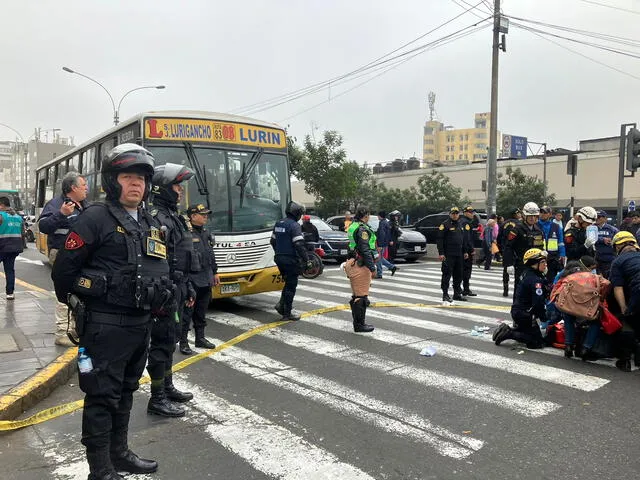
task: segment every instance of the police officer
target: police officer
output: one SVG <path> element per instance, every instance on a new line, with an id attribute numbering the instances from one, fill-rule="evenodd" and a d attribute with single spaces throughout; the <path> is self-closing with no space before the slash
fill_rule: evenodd
<path id="1" fill-rule="evenodd" d="M 344 270 L 350 281 L 352 296 L 350 303 L 352 314 L 354 331 L 366 333 L 374 330 L 373 326 L 365 323 L 366 311 L 370 303 L 368 299 L 369 290 L 372 278 L 376 275 L 376 258 L 377 254 L 376 235 L 368 224 L 369 218 L 369 209 L 365 206 L 358 206 L 355 215 L 355 220 L 348 229 L 349 243 L 349 258 L 345 264 Z"/>
<path id="2" fill-rule="evenodd" d="M 611 264 L 615 258 L 615 251 L 612 242 L 613 237 L 619 232 L 617 228 L 607 223 L 607 213 L 601 210 L 597 212 L 597 219 L 596 224 L 598 228 L 598 239 L 595 245 L 597 268 L 598 272 L 606 278 L 608 278 Z"/>
<path id="3" fill-rule="evenodd" d="M 505 232 L 505 242 L 504 263 L 507 267 L 507 273 L 514 275 L 514 292 L 516 290 L 525 266 L 523 261 L 524 253 L 531 248 L 544 249 L 544 236 L 538 224 L 538 219 L 540 212 L 538 205 L 534 202 L 529 202 L 522 208 L 522 213 L 524 218 L 524 222 L 519 222 L 512 228 Z"/>
<path id="4" fill-rule="evenodd" d="M 478 228 L 479 220 L 475 213 L 475 209 L 471 206 L 466 206 L 463 212 L 463 218 L 460 220 L 465 224 L 465 231 L 468 231 L 469 240 L 467 243 L 465 253 L 468 254 L 464 257 L 463 264 L 463 296 L 476 296 L 478 295 L 470 290 L 470 280 L 473 268 L 473 257 L 475 252 L 474 245 L 474 231 Z M 466 228 L 467 224 L 469 228 Z"/>
<path id="5" fill-rule="evenodd" d="M 595 209 L 589 206 L 585 206 L 578 210 L 572 222 L 567 223 L 569 227 L 565 232 L 565 243 L 567 256 L 567 260 L 578 260 L 585 255 L 594 256 L 594 249 L 595 241 L 586 237 L 586 228 L 591 225 L 595 224 L 597 219 L 597 213 Z"/>
<path id="6" fill-rule="evenodd" d="M 193 267 L 192 262 L 195 258 L 193 251 L 193 243 L 190 227 L 185 218 L 178 214 L 178 204 L 182 198 L 183 188 L 182 183 L 187 181 L 193 176 L 193 172 L 183 165 L 168 163 L 156 167 L 153 178 L 152 197 L 153 208 L 150 213 L 159 221 L 165 238 L 171 279 L 175 285 L 176 310 L 154 317 L 147 370 L 151 379 L 151 396 L 147 408 L 147 413 L 170 417 L 179 417 L 185 414 L 184 407 L 171 402 L 183 403 L 193 399 L 192 393 L 179 391 L 174 385 L 172 379 L 173 354 L 175 350 L 176 342 L 181 332 L 184 307 L 192 307 L 194 303 L 195 293 L 188 276 Z"/>
<path id="7" fill-rule="evenodd" d="M 442 263 L 442 271 L 441 286 L 443 293 L 442 302 L 453 302 L 448 293 L 449 285 L 451 277 L 453 276 L 453 287 L 454 293 L 453 300 L 465 301 L 467 300 L 462 294 L 463 261 L 469 258 L 470 228 L 469 224 L 460 220 L 460 209 L 457 207 L 452 207 L 449 214 L 450 218 L 446 220 L 438 227 L 437 246 L 439 255 L 439 259 Z"/>
<path id="8" fill-rule="evenodd" d="M 285 282 L 279 302 L 275 306 L 276 311 L 282 316 L 282 320 L 291 320 L 295 321 L 300 319 L 300 315 L 292 310 L 293 301 L 295 296 L 299 276 L 304 268 L 311 268 L 312 264 L 309 260 L 301 228 L 298 222 L 305 211 L 305 206 L 291 200 L 287 206 L 285 212 L 287 216 L 276 223 L 270 241 L 275 253 L 275 262 Z"/>
<path id="9" fill-rule="evenodd" d="M 537 248 L 533 248 L 526 251 L 523 256 L 524 271 L 515 292 L 511 313 L 514 325 L 511 329 L 506 323 L 502 323 L 493 334 L 493 339 L 496 345 L 500 345 L 504 340 L 512 339 L 526 344 L 527 348 L 535 349 L 544 348 L 544 341 L 536 317 L 542 322 L 546 322 L 546 302 L 549 292 L 548 283 L 546 277 L 546 264 L 547 252 Z"/>
<path id="10" fill-rule="evenodd" d="M 192 318 L 195 332 L 195 346 L 199 348 L 214 349 L 215 345 L 205 338 L 206 321 L 205 317 L 212 295 L 212 287 L 220 284 L 220 278 L 217 272 L 218 267 L 216 262 L 213 248 L 214 242 L 214 235 L 209 233 L 205 226 L 211 211 L 201 203 L 188 208 L 187 213 L 192 229 L 193 250 L 198 261 L 193 262 L 189 278 L 195 290 L 196 295 L 193 307 L 185 309 L 182 324 L 182 329 L 180 343 L 180 350 L 184 355 L 193 353 L 189 347 L 187 338 Z"/>
<path id="11" fill-rule="evenodd" d="M 500 225 L 498 237 L 498 245 L 502 254 L 503 260 L 503 297 L 508 297 L 509 293 L 509 285 L 510 277 L 506 263 L 504 260 L 504 254 L 506 247 L 506 238 L 511 230 L 515 229 L 516 225 L 522 221 L 522 215 L 520 209 L 516 208 L 510 212 L 510 217 Z"/>
<path id="12" fill-rule="evenodd" d="M 547 278 L 549 282 L 553 282 L 558 272 L 563 269 L 566 260 L 566 256 L 563 233 L 561 226 L 556 223 L 552 220 L 552 209 L 547 206 L 540 207 L 540 216 L 538 221 L 538 225 L 543 233 L 544 239 L 544 249 L 547 253 L 547 265 L 548 271 Z"/>
<path id="13" fill-rule="evenodd" d="M 308 215 L 303 215 L 302 218 L 303 224 L 302 222 L 301 230 L 305 238 L 305 242 L 319 242 L 319 233 L 317 228 L 311 221 L 311 217 Z"/>
<path id="14" fill-rule="evenodd" d="M 625 320 L 631 323 L 637 337 L 640 333 L 640 248 L 633 233 L 626 231 L 620 231 L 612 238 L 612 243 L 616 253 L 616 257 L 611 266 L 609 279 L 613 287 L 614 296 L 620 307 L 622 314 L 626 317 Z"/>
<path id="15" fill-rule="evenodd" d="M 102 186 L 106 194 L 106 202 L 92 205 L 70 226 L 70 232 L 53 266 L 52 275 L 58 300 L 69 304 L 75 311 L 80 344 L 92 361 L 93 369 L 79 375 L 79 386 L 85 394 L 82 427 L 82 442 L 85 446 L 90 469 L 89 480 L 123 480 L 117 472 L 148 473 L 157 471 L 156 461 L 141 459 L 129 449 L 127 439 L 128 427 L 134 392 L 145 365 L 151 326 L 151 313 L 172 307 L 173 297 L 165 246 L 161 238 L 160 225 L 140 205 L 148 195 L 154 170 L 154 160 L 150 152 L 135 144 L 122 144 L 111 150 L 102 161 Z"/>

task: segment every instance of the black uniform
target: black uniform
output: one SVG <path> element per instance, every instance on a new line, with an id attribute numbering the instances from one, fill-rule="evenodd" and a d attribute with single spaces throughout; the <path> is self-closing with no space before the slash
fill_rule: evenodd
<path id="1" fill-rule="evenodd" d="M 464 253 L 469 254 L 465 260 L 463 257 L 463 294 L 468 294 L 472 293 L 470 289 L 470 280 L 473 268 L 473 256 L 475 252 L 473 241 L 473 235 L 474 229 L 478 227 L 478 221 L 476 217 L 470 219 L 464 216 L 459 220 L 469 226 L 469 229 L 465 228 L 469 238 Z"/>
<path id="2" fill-rule="evenodd" d="M 281 274 L 284 278 L 285 282 L 280 301 L 276 307 L 277 310 L 282 313 L 283 317 L 290 317 L 298 282 L 298 278 L 302 271 L 303 267 L 308 262 L 308 257 L 301 228 L 293 215 L 288 214 L 287 217 L 277 222 L 274 228 L 270 241 L 275 253 L 275 262 Z"/>
<path id="3" fill-rule="evenodd" d="M 525 268 L 523 261 L 524 252 L 532 248 L 538 248 L 544 251 L 544 235 L 537 222 L 532 227 L 523 222 L 518 222 L 513 227 L 505 228 L 505 240 L 504 263 L 505 267 L 514 266 L 515 268 L 514 290 L 517 290 L 518 284 Z"/>
<path id="4" fill-rule="evenodd" d="M 193 225 L 192 236 L 194 254 L 197 258 L 197 262 L 193 262 L 189 276 L 196 293 L 196 299 L 193 307 L 185 309 L 184 315 L 182 336 L 186 338 L 192 318 L 197 342 L 205 337 L 204 333 L 206 325 L 205 316 L 211 299 L 213 282 L 214 277 L 217 273 L 218 267 L 216 262 L 213 248 L 214 242 L 213 234 L 210 234 L 205 227 Z"/>
<path id="5" fill-rule="evenodd" d="M 150 212 L 158 221 L 162 227 L 167 247 L 167 255 L 170 271 L 170 277 L 176 288 L 176 310 L 172 312 L 167 312 L 155 319 L 153 325 L 147 370 L 152 381 L 162 379 L 171 379 L 171 372 L 176 342 L 179 341 L 183 328 L 185 301 L 190 298 L 195 298 L 195 292 L 189 280 L 189 273 L 194 267 L 191 262 L 195 259 L 193 253 L 193 243 L 190 224 L 184 217 L 178 215 L 175 204 L 166 201 L 162 198 L 154 197 L 154 207 Z"/>
<path id="6" fill-rule="evenodd" d="M 462 294 L 462 290 L 461 285 L 463 277 L 463 267 L 464 253 L 468 252 L 470 248 L 470 228 L 469 224 L 460 220 L 455 221 L 450 218 L 442 223 L 438 229 L 437 246 L 439 255 L 444 255 L 445 259 L 442 263 L 442 275 L 441 286 L 443 294 L 447 295 L 451 278 L 453 275 L 453 281 L 454 297 L 460 298 Z"/>
<path id="7" fill-rule="evenodd" d="M 508 233 L 521 221 L 516 218 L 511 218 L 502 223 L 499 229 L 498 240 L 499 249 L 503 257 L 503 296 L 508 296 L 509 284 L 509 274 L 507 271 L 507 266 L 504 260 L 504 254 L 506 247 L 506 240 Z"/>
<path id="8" fill-rule="evenodd" d="M 526 344 L 528 348 L 540 348 L 544 347 L 544 341 L 536 317 L 542 322 L 546 322 L 546 300 L 549 294 L 549 289 L 546 277 L 542 272 L 526 266 L 524 272 L 515 293 L 511 313 L 514 323 L 514 327 L 506 338 L 510 338 Z"/>
<path id="9" fill-rule="evenodd" d="M 75 293 L 85 304 L 86 316 L 83 324 L 80 312 L 76 309 L 77 325 L 80 343 L 93 362 L 93 371 L 79 374 L 79 386 L 85 394 L 82 431 L 82 442 L 86 447 L 90 466 L 99 465 L 107 468 L 109 451 L 126 450 L 128 425 L 133 396 L 145 366 L 151 329 L 150 312 L 172 308 L 172 287 L 158 224 L 144 209 L 137 209 L 137 222 L 118 204 L 108 202 L 91 205 L 70 227 L 70 232 L 53 266 L 52 275 L 58 300 L 67 304 L 69 293 Z"/>
<path id="10" fill-rule="evenodd" d="M 306 242 L 319 242 L 319 233 L 317 227 L 310 222 L 303 222 L 301 226 L 301 230 L 303 234 L 304 238 Z"/>
<path id="11" fill-rule="evenodd" d="M 567 260 L 578 260 L 585 255 L 595 256 L 594 252 L 594 248 L 588 248 L 585 246 L 586 236 L 586 229 L 573 227 L 565 233 L 564 238 Z"/>

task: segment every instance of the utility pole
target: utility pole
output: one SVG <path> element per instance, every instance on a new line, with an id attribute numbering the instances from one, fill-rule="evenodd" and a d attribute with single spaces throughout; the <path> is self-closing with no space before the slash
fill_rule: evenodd
<path id="1" fill-rule="evenodd" d="M 498 84 L 500 40 L 500 0 L 494 0 L 494 15 L 493 34 L 492 57 L 491 94 L 491 98 L 489 144 L 489 149 L 487 169 L 487 190 L 486 211 L 488 215 L 496 212 L 497 171 L 497 130 L 498 108 Z M 504 41 L 502 46 L 504 49 Z"/>

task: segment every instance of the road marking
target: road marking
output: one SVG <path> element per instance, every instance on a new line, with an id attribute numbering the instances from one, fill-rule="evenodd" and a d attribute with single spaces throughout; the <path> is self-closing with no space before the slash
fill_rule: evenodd
<path id="1" fill-rule="evenodd" d="M 211 358 L 212 361 L 220 362 L 254 378 L 271 384 L 322 404 L 342 414 L 355 417 L 387 432 L 431 445 L 441 455 L 459 459 L 465 458 L 481 448 L 485 442 L 449 431 L 410 411 L 396 405 L 388 404 L 366 394 L 325 378 L 301 371 L 294 367 L 280 362 L 275 359 L 238 347 L 231 347 L 222 354 Z M 209 339 L 215 343 L 222 342 L 218 339 Z"/>
<path id="2" fill-rule="evenodd" d="M 189 414 L 181 418 L 185 421 L 204 427 L 208 436 L 245 460 L 256 469 L 271 477 L 286 480 L 312 479 L 324 479 L 375 480 L 371 476 L 354 466 L 340 461 L 335 455 L 307 441 L 301 437 L 257 414 L 241 406 L 233 404 L 198 386 L 185 380 L 182 374 L 175 379 L 179 388 L 193 393 L 194 399 L 188 403 Z"/>
<path id="3" fill-rule="evenodd" d="M 383 358 L 359 349 L 288 330 L 271 330 L 266 338 L 278 341 L 290 346 L 304 349 L 315 354 L 337 359 L 363 367 L 377 370 L 384 374 L 402 378 L 463 397 L 495 405 L 528 417 L 538 417 L 546 415 L 560 408 L 560 405 L 553 402 L 539 400 L 529 396 L 491 386 L 449 374 L 443 374 L 436 371 Z M 223 315 L 207 316 L 212 321 L 229 325 L 244 330 L 260 325 L 259 321 L 238 315 L 227 314 Z"/>

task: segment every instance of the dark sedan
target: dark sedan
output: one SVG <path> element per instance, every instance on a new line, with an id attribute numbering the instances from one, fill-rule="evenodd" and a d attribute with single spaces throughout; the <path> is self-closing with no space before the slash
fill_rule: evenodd
<path id="1" fill-rule="evenodd" d="M 347 258 L 349 241 L 347 233 L 333 230 L 330 226 L 318 217 L 314 216 L 310 216 L 311 223 L 317 228 L 319 236 L 319 245 L 325 252 L 324 260 L 328 259 L 335 260 L 341 263 Z"/>
<path id="2" fill-rule="evenodd" d="M 401 234 L 397 242 L 397 251 L 393 259 L 403 259 L 408 262 L 412 262 L 426 255 L 427 250 L 426 246 L 427 242 L 426 238 L 420 233 L 416 231 L 404 229 L 401 228 Z M 344 224 L 344 216 L 335 216 L 327 219 L 327 223 L 337 228 Z M 377 231 L 379 223 L 378 217 L 371 215 L 368 223 L 373 230 Z"/>
<path id="3" fill-rule="evenodd" d="M 413 227 L 418 232 L 422 233 L 426 238 L 428 243 L 435 244 L 437 240 L 438 228 L 445 220 L 449 218 L 449 212 L 443 212 L 441 213 L 428 215 L 417 221 Z M 474 230 L 474 248 L 481 248 L 482 245 L 477 227 Z M 479 223 L 483 225 L 486 224 L 486 214 L 480 213 L 478 216 Z"/>

